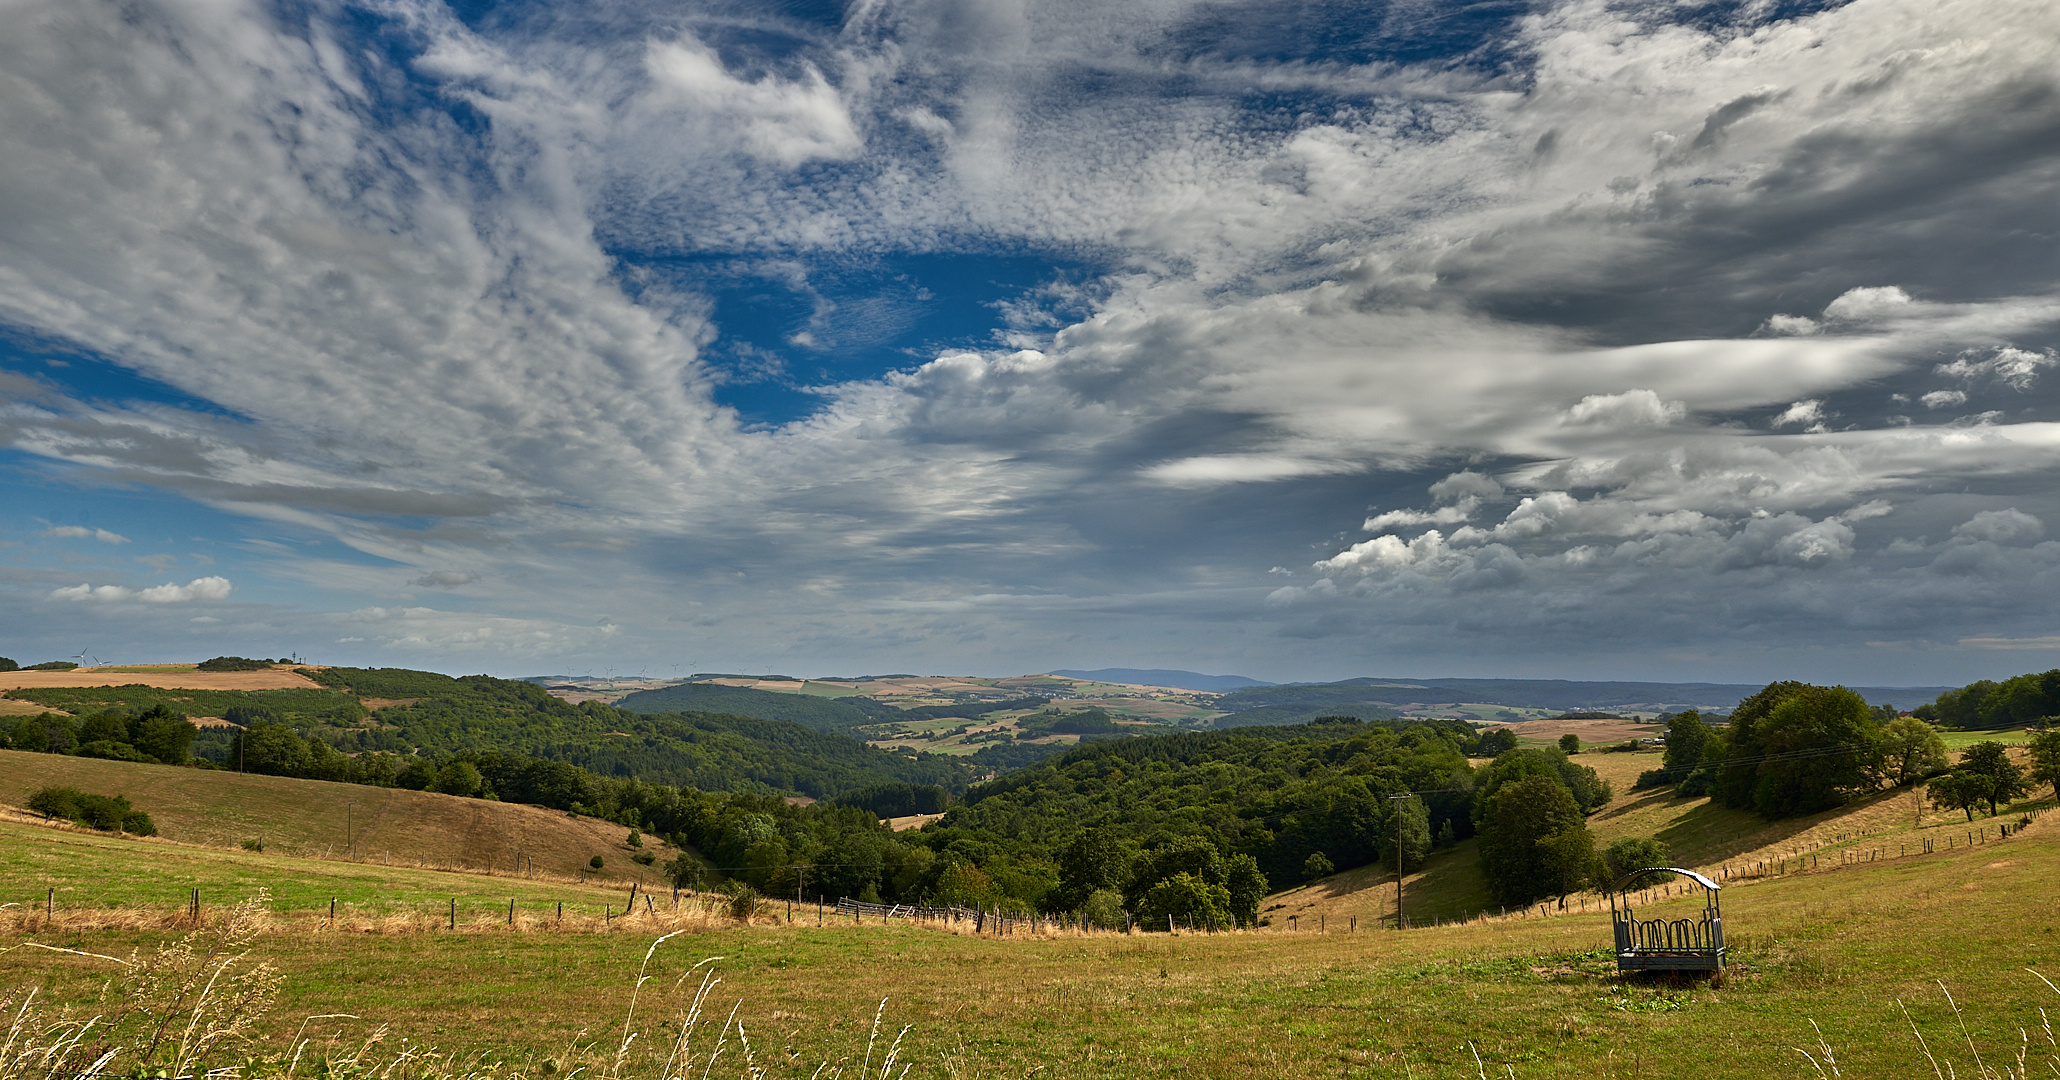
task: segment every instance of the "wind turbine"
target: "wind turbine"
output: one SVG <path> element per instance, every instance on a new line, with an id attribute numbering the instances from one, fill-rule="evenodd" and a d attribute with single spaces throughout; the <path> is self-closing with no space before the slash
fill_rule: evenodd
<path id="1" fill-rule="evenodd" d="M 77 665 L 83 666 L 87 658 L 88 653 L 86 648 L 83 647 L 78 653 L 74 655 L 73 659 Z"/>

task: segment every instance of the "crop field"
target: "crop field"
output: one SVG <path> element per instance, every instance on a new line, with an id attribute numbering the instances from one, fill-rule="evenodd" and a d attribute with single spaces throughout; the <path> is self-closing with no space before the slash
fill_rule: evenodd
<path id="1" fill-rule="evenodd" d="M 885 1026 L 873 1062 L 905 1024 L 900 1054 L 912 1077 L 1369 1077 L 1814 1076 L 1827 1046 L 1843 1076 L 1928 1075 L 1926 1048 L 1957 1076 L 2015 1067 L 2022 1047 L 2030 1075 L 2048 1075 L 2057 1051 L 2039 1013 L 2060 1014 L 2060 996 L 2036 975 L 2060 972 L 2060 906 L 2050 882 L 2060 859 L 2060 833 L 2044 820 L 2002 844 L 1732 886 L 1723 895 L 1733 959 L 1724 985 L 1618 980 L 1609 957 L 1606 917 L 1591 912 L 1404 931 L 1285 929 L 1219 934 L 991 936 L 902 923 L 816 923 L 809 908 L 739 927 L 717 916 L 645 913 L 563 929 L 528 916 L 508 930 L 489 907 L 451 933 L 428 920 L 372 933 L 358 921 L 336 931 L 289 911 L 252 949 L 285 976 L 280 1004 L 255 1032 L 257 1053 L 284 1054 L 298 1033 L 316 1059 L 346 1052 L 383 1025 L 389 1055 L 406 1039 L 534 1079 L 584 1067 L 608 1074 L 624 1030 L 646 1032 L 616 1075 L 659 1077 L 664 1023 L 685 1007 L 705 970 L 720 974 L 705 1010 L 746 1024 L 758 1064 L 775 1076 L 808 1076 L 820 1060 L 857 1072 L 882 998 Z M 0 955 L 0 986 L 37 986 L 52 1004 L 87 1007 L 114 972 L 108 958 L 144 953 L 185 931 L 164 926 L 67 927 L 62 919 L 47 929 L 8 937 L 76 952 L 10 947 Z M 66 851 L 77 873 L 114 882 L 178 876 L 148 844 L 107 839 L 104 847 Z M 303 861 L 301 890 L 316 898 L 350 889 L 339 876 L 369 869 Z M 296 874 L 286 860 L 221 852 L 272 879 Z M 447 897 L 465 876 L 414 871 Z M 734 1036 L 718 1073 L 745 1071 Z M 629 1002 L 648 949 L 651 956 L 634 1013 Z M 10 849 L 33 839 L 9 832 L 0 841 Z M 515 884 L 494 881 L 502 905 Z"/>

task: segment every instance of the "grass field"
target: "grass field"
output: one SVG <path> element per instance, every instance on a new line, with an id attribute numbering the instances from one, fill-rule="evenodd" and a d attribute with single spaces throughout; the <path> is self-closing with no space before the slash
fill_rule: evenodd
<path id="1" fill-rule="evenodd" d="M 2038 1012 L 2060 1013 L 2060 996 L 2025 969 L 2060 978 L 2060 907 L 2050 883 L 2060 860 L 2060 831 L 2044 821 L 1995 846 L 1732 887 L 1723 896 L 1734 960 L 1725 987 L 1618 981 L 1608 958 L 1606 919 L 1590 914 L 1398 932 L 1262 932 L 1210 935 L 976 937 L 903 924 L 726 926 L 704 918 L 676 924 L 646 914 L 609 923 L 610 933 L 559 932 L 536 922 L 511 932 L 478 921 L 470 932 L 348 933 L 303 928 L 259 937 L 254 952 L 285 974 L 282 1002 L 259 1032 L 260 1049 L 280 1053 L 305 1024 L 313 1059 L 358 1044 L 379 1024 L 401 1039 L 500 1060 L 502 1074 L 538 1079 L 584 1066 L 608 1076 L 641 960 L 656 938 L 677 924 L 688 932 L 657 947 L 631 1028 L 651 1032 L 685 1002 L 699 977 L 690 966 L 713 956 L 722 979 L 708 1006 L 720 1018 L 735 1004 L 770 1076 L 808 1076 L 819 1059 L 858 1066 L 878 1002 L 885 997 L 886 1036 L 911 1024 L 902 1049 L 914 1077 L 1761 1077 L 1817 1075 L 1798 1047 L 1820 1056 L 1819 1028 L 1845 1076 L 1918 1076 L 1932 1072 L 1910 1024 L 1954 1075 L 1999 1075 L 2025 1044 L 2029 1075 L 2050 1075 L 2056 1052 Z M 101 991 L 112 965 L 85 956 L 17 948 L 0 953 L 0 986 L 40 985 L 55 1001 L 84 1005 Z M 41 933 L 38 943 L 111 956 L 149 949 L 177 931 L 105 929 Z M 658 1078 L 658 1064 L 637 1052 L 619 1074 Z M 339 868 L 315 862 L 301 868 L 319 893 Z M 115 877 L 123 855 L 72 854 Z M 134 877 L 158 869 L 148 853 L 127 855 Z M 717 1074 L 745 1072 L 734 1047 Z"/>
<path id="2" fill-rule="evenodd" d="M 150 814 L 164 839 L 207 847 L 239 849 L 245 841 L 262 841 L 268 854 L 343 857 L 354 849 L 358 861 L 400 866 L 446 866 L 474 870 L 524 871 L 557 879 L 578 878 L 592 856 L 603 856 L 606 876 L 626 889 L 632 880 L 656 887 L 662 875 L 633 862 L 624 826 L 541 808 L 405 790 L 0 750 L 0 804 L 22 806 L 31 792 L 46 785 L 70 786 L 92 793 L 123 796 Z M 643 840 L 660 867 L 674 852 L 654 836 Z"/>

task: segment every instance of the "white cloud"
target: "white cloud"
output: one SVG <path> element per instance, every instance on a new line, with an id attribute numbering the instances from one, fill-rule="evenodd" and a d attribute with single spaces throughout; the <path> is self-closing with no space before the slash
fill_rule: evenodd
<path id="1" fill-rule="evenodd" d="M 1849 290 L 1831 302 L 1824 310 L 1826 320 L 1848 322 L 1863 322 L 1877 320 L 1906 311 L 1912 302 L 1911 296 L 1898 286 L 1859 287 Z"/>
<path id="2" fill-rule="evenodd" d="M 1686 416 L 1686 405 L 1678 401 L 1663 401 L 1654 391 L 1637 389 L 1609 395 L 1588 395 L 1568 410 L 1566 417 L 1569 424 L 1614 427 L 1661 427 L 1678 422 Z"/>
<path id="3" fill-rule="evenodd" d="M 1809 430 L 1821 430 L 1825 419 L 1822 400 L 1812 399 L 1793 403 L 1785 410 L 1773 419 L 1772 424 L 1777 428 L 1793 425 L 1806 425 Z"/>
<path id="4" fill-rule="evenodd" d="M 1819 323 L 1807 317 L 1784 314 L 1776 314 L 1769 317 L 1763 326 L 1763 330 L 1770 334 L 1786 336 L 1806 336 L 1820 333 L 1822 328 Z"/>
<path id="5" fill-rule="evenodd" d="M 132 600 L 156 604 L 225 600 L 234 588 L 229 580 L 220 576 L 208 576 L 194 579 L 183 585 L 172 583 L 138 589 L 115 585 L 94 586 L 87 584 L 53 589 L 49 595 L 53 599 L 75 601 L 119 602 Z"/>
<path id="6" fill-rule="evenodd" d="M 1965 392 L 1957 390 L 1937 390 L 1922 394 L 1919 400 L 1926 408 L 1935 410 L 1960 406 L 1966 403 L 1968 396 Z"/>
<path id="7" fill-rule="evenodd" d="M 1966 540 L 1987 541 L 2006 546 L 2020 546 L 2035 543 L 2043 538 L 2043 524 L 2037 517 L 2014 508 L 1982 511 L 1953 529 L 1954 536 Z"/>
<path id="8" fill-rule="evenodd" d="M 115 544 L 128 543 L 127 538 L 107 530 L 77 526 L 57 526 L 44 530 L 42 535 L 55 538 L 95 539 L 102 542 Z"/>
<path id="9" fill-rule="evenodd" d="M 1976 360 L 1974 352 L 1963 353 L 1952 361 L 1935 367 L 1936 374 L 1958 378 L 1971 382 L 1990 378 L 2021 392 L 2031 389 L 2042 369 L 2060 363 L 2060 356 L 2051 350 L 2040 353 L 2004 346 L 1993 349 L 1987 359 Z"/>

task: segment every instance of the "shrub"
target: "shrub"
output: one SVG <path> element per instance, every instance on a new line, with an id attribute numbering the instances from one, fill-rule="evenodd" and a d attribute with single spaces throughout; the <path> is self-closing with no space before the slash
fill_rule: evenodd
<path id="1" fill-rule="evenodd" d="M 636 848 L 640 848 L 643 846 L 641 832 L 634 827 L 629 830 L 626 842 L 629 847 Z"/>
<path id="2" fill-rule="evenodd" d="M 49 817 L 66 819 L 83 826 L 105 831 L 121 831 L 140 836 L 156 835 L 157 830 L 148 814 L 131 806 L 124 796 L 105 796 L 86 793 L 74 788 L 49 786 L 32 793 L 27 803 L 29 809 Z"/>
<path id="3" fill-rule="evenodd" d="M 648 851 L 637 851 L 631 855 L 632 861 L 644 866 L 652 866 L 656 861 L 656 855 Z"/>
<path id="4" fill-rule="evenodd" d="M 269 669 L 272 665 L 270 660 L 244 658 L 239 656 L 220 656 L 201 662 L 196 669 L 203 672 L 237 672 Z"/>
<path id="5" fill-rule="evenodd" d="M 1156 929 L 1167 924 L 1170 917 L 1174 926 L 1193 925 L 1197 927 L 1228 927 L 1234 925 L 1230 907 L 1231 899 L 1229 892 L 1224 886 L 1212 884 L 1193 874 L 1181 871 L 1153 885 L 1144 895 L 1139 905 L 1139 923 L 1148 929 Z"/>
<path id="6" fill-rule="evenodd" d="M 589 861 L 589 866 L 592 870 L 599 871 L 603 869 L 605 864 L 603 857 L 599 855 L 594 855 Z"/>
<path id="7" fill-rule="evenodd" d="M 243 840 L 241 846 L 245 850 L 262 853 L 265 846 L 264 841 L 261 837 Z"/>
<path id="8" fill-rule="evenodd" d="M 1083 926 L 1112 930 L 1125 929 L 1125 913 L 1120 893 L 1109 889 L 1098 889 L 1091 893 L 1077 911 L 1078 918 Z"/>
<path id="9" fill-rule="evenodd" d="M 1569 732 L 1562 735 L 1559 740 L 1559 748 L 1569 755 L 1580 753 L 1582 747 L 1581 742 L 1577 734 Z"/>
<path id="10" fill-rule="evenodd" d="M 1302 867 L 1302 875 L 1305 880 L 1312 880 L 1330 875 L 1335 873 L 1335 867 L 1331 860 L 1321 851 L 1311 853 L 1305 861 Z"/>
<path id="11" fill-rule="evenodd" d="M 740 922 L 747 922 L 758 910 L 762 901 L 761 894 L 748 883 L 738 880 L 732 880 L 724 885 L 722 891 L 728 898 L 728 912 L 732 918 Z"/>
<path id="12" fill-rule="evenodd" d="M 1668 845 L 1655 838 L 1622 838 L 1608 845 L 1601 854 L 1613 879 L 1638 869 L 1666 865 L 1670 854 Z"/>

